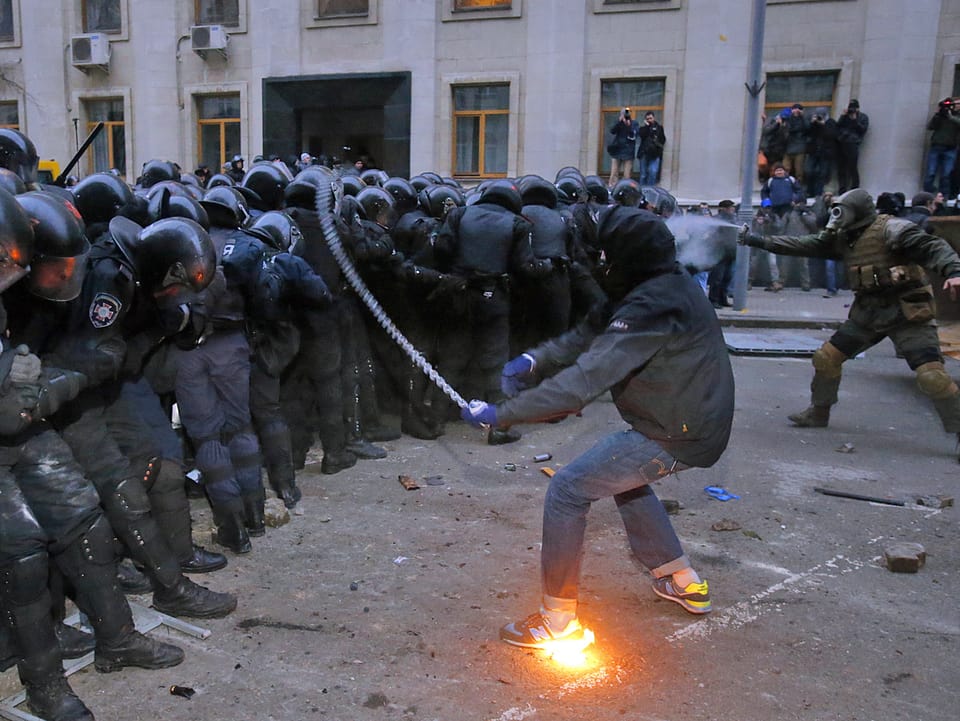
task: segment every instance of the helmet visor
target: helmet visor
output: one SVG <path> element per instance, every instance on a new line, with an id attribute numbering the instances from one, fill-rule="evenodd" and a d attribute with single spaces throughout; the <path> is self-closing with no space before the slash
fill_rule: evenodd
<path id="1" fill-rule="evenodd" d="M 36 258 L 31 268 L 29 283 L 29 290 L 34 295 L 48 300 L 63 302 L 75 299 L 81 292 L 87 266 L 89 248 L 79 255 L 70 257 L 42 256 Z"/>

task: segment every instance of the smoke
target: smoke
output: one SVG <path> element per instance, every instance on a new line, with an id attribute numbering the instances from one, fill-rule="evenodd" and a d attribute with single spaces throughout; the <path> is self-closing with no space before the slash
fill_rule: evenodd
<path id="1" fill-rule="evenodd" d="M 709 270 L 722 259 L 736 256 L 737 234 L 739 228 L 717 217 L 692 214 L 672 216 L 665 221 L 676 240 L 678 262 L 683 265 L 701 271 Z"/>

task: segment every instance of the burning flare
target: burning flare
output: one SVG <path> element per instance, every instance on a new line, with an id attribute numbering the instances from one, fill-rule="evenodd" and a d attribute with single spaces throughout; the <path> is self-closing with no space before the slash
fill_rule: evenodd
<path id="1" fill-rule="evenodd" d="M 543 644 L 543 650 L 559 665 L 570 668 L 582 668 L 586 666 L 589 660 L 585 650 L 595 642 L 595 636 L 591 629 L 584 628 L 582 637 L 575 639 L 565 639 L 548 641 Z"/>

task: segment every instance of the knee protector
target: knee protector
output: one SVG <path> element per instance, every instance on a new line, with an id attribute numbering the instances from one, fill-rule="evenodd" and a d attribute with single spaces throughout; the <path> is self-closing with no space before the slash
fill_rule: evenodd
<path id="1" fill-rule="evenodd" d="M 946 372 L 943 362 L 936 361 L 923 364 L 915 369 L 918 388 L 927 396 L 935 400 L 940 400 L 950 398 L 957 394 L 960 390 L 956 384 Z"/>
<path id="2" fill-rule="evenodd" d="M 48 577 L 48 555 L 44 552 L 38 552 L 19 558 L 0 568 L 0 596 L 6 601 L 5 606 L 13 607 L 26 606 L 31 604 L 42 598 L 47 589 Z"/>
<path id="3" fill-rule="evenodd" d="M 83 534 L 75 541 L 67 546 L 56 558 L 58 565 L 67 577 L 72 579 L 79 568 L 83 568 L 86 564 L 105 565 L 114 563 L 116 555 L 114 542 L 115 538 L 113 528 L 105 515 L 99 514 Z"/>
<path id="4" fill-rule="evenodd" d="M 815 351 L 812 358 L 812 363 L 816 372 L 830 378 L 839 378 L 842 373 L 842 364 L 847 358 L 838 348 L 828 341 Z"/>
<path id="5" fill-rule="evenodd" d="M 135 521 L 150 514 L 151 506 L 147 493 L 140 478 L 126 478 L 117 483 L 104 500 L 104 505 L 108 512 L 117 514 L 117 518 L 127 521 Z"/>

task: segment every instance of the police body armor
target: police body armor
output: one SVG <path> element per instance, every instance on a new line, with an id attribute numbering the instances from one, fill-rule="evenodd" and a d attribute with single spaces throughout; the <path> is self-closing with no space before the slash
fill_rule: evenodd
<path id="1" fill-rule="evenodd" d="M 523 207 L 522 215 L 533 223 L 532 246 L 534 256 L 538 259 L 550 259 L 555 261 L 555 270 L 557 261 L 561 261 L 567 257 L 567 247 L 568 227 L 563 216 L 557 211 L 542 205 L 530 205 Z"/>
<path id="2" fill-rule="evenodd" d="M 479 203 L 463 209 L 459 225 L 458 246 L 453 263 L 454 271 L 466 275 L 497 276 L 505 274 L 509 271 L 516 216 L 511 212 L 498 206 L 487 203 Z"/>
<path id="3" fill-rule="evenodd" d="M 242 230 L 216 227 L 211 229 L 210 236 L 216 250 L 218 265 L 215 278 L 205 292 L 206 310 L 214 330 L 232 330 L 242 328 L 245 317 L 243 296 L 239 288 L 226 282 L 222 267 L 223 257 L 231 255 L 235 241 L 249 239 Z"/>
<path id="4" fill-rule="evenodd" d="M 885 241 L 913 224 L 907 221 L 886 215 L 880 215 L 872 224 L 867 227 L 853 245 L 844 249 L 844 261 L 846 265 L 849 285 L 854 292 L 873 293 L 894 289 L 907 290 L 922 286 L 927 281 L 923 269 L 914 262 L 890 252 Z"/>

